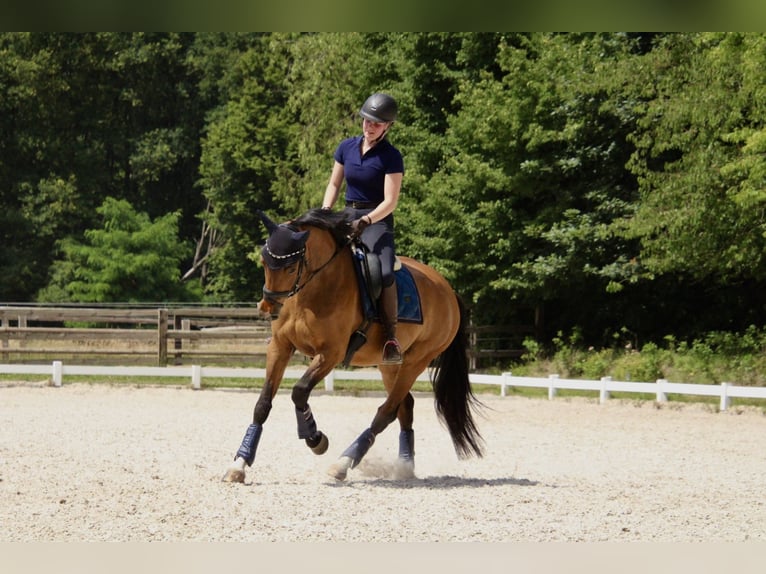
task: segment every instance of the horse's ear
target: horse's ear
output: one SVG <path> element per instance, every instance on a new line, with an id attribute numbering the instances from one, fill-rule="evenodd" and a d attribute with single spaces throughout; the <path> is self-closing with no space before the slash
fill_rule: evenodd
<path id="1" fill-rule="evenodd" d="M 274 222 L 262 211 L 258 209 L 258 213 L 269 234 L 271 234 L 277 229 L 278 225 Z"/>

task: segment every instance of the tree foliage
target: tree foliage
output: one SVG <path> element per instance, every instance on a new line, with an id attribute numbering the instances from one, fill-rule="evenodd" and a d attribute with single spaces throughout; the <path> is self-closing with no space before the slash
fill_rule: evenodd
<path id="1" fill-rule="evenodd" d="M 200 195 L 192 193 L 199 153 L 199 133 L 203 116 L 197 105 L 195 77 L 186 70 L 185 54 L 194 36 L 177 34 L 65 33 L 5 33 L 0 36 L 0 176 L 0 198 L 5 212 L 17 222 L 22 222 L 19 255 L 27 260 L 23 289 L 4 294 L 10 298 L 26 300 L 46 283 L 56 241 L 66 237 L 78 237 L 97 220 L 96 210 L 106 197 L 120 197 L 155 217 L 182 207 L 181 232 L 188 234 L 196 225 L 196 217 L 202 203 Z"/>
<path id="2" fill-rule="evenodd" d="M 180 213 L 176 212 L 164 215 L 152 221 L 147 214 L 136 212 L 126 200 L 107 198 L 97 210 L 102 219 L 100 227 L 86 230 L 82 242 L 67 237 L 60 242 L 63 258 L 53 263 L 53 281 L 39 294 L 39 299 L 45 301 L 90 302 L 127 302 L 131 303 L 192 300 L 199 295 L 178 280 L 179 262 L 188 255 L 189 248 L 178 240 L 178 224 Z"/>
<path id="3" fill-rule="evenodd" d="M 405 177 L 397 218 L 397 249 L 437 267 L 470 304 L 473 320 L 481 324 L 525 322 L 544 313 L 545 340 L 575 330 L 589 344 L 603 344 L 622 331 L 660 342 L 665 335 L 698 336 L 710 330 L 743 329 L 766 322 L 766 190 L 766 36 L 759 33 L 460 33 L 0 33 L 0 218 L 4 248 L 0 254 L 0 299 L 73 298 L 199 297 L 222 302 L 259 299 L 263 277 L 256 255 L 265 235 L 255 212 L 259 208 L 285 220 L 319 204 L 330 172 L 334 147 L 342 138 L 359 133 L 358 106 L 373 91 L 388 91 L 398 99 L 401 113 L 389 136 L 405 155 Z M 165 273 L 132 281 L 106 264 L 110 257 L 135 271 L 162 260 Z M 138 230 L 160 226 L 144 238 Z"/>
<path id="4" fill-rule="evenodd" d="M 764 269 L 764 159 L 763 155 L 764 103 L 764 37 L 752 34 L 696 34 L 692 35 L 672 35 L 663 39 L 662 48 L 642 60 L 649 74 L 644 74 L 652 92 L 633 138 L 637 147 L 630 167 L 640 179 L 642 196 L 630 228 L 633 235 L 641 238 L 644 266 L 653 273 L 683 273 L 695 280 L 736 281 L 748 276 L 762 280 Z"/>

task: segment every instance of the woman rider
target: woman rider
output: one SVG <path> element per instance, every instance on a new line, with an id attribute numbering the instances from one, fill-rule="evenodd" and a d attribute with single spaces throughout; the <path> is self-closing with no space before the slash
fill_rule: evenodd
<path id="1" fill-rule="evenodd" d="M 383 289 L 380 298 L 380 317 L 386 331 L 382 360 L 382 364 L 398 364 L 402 362 L 401 348 L 396 337 L 398 302 L 394 271 L 394 212 L 399 198 L 404 170 L 403 156 L 386 138 L 389 129 L 397 117 L 397 103 L 389 94 L 374 93 L 364 102 L 359 113 L 362 118 L 363 135 L 345 139 L 335 148 L 333 169 L 323 198 L 322 208 L 329 210 L 336 203 L 342 183 L 346 182 L 345 201 L 345 210 L 351 215 L 353 232 L 359 236 L 368 249 L 378 255 L 381 263 Z"/>

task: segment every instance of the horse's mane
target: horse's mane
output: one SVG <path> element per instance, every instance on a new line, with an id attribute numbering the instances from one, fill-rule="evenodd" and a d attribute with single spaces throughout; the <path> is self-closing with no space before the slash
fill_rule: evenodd
<path id="1" fill-rule="evenodd" d="M 330 232 L 336 242 L 340 245 L 347 243 L 347 238 L 351 231 L 350 221 L 347 214 L 341 211 L 333 211 L 314 208 L 309 210 L 297 218 L 292 220 L 290 224 L 294 226 L 307 226 L 316 227 Z"/>

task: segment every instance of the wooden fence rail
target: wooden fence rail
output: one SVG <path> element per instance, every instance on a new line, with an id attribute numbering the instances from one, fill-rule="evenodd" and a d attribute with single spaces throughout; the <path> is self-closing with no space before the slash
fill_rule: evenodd
<path id="1" fill-rule="evenodd" d="M 221 308 L 210 307 L 138 308 L 0 306 L 0 355 L 4 361 L 14 360 L 27 361 L 46 358 L 75 357 L 94 360 L 106 356 L 121 356 L 130 362 L 149 363 L 164 367 L 170 363 L 181 364 L 190 358 L 206 357 L 208 361 L 230 361 L 236 359 L 246 362 L 263 359 L 267 340 L 270 334 L 270 326 L 255 307 Z"/>
<path id="2" fill-rule="evenodd" d="M 60 307 L 0 305 L 0 361 L 26 362 L 61 359 L 97 362 L 118 357 L 127 362 L 160 366 L 187 364 L 191 360 L 195 362 L 229 363 L 236 362 L 248 365 L 263 361 L 271 330 L 269 320 L 262 318 L 256 307 L 166 307 L 154 308 Z M 523 353 L 518 342 L 519 336 L 532 333 L 532 328 L 520 326 L 471 326 L 469 330 L 469 358 L 471 371 L 476 371 L 483 361 L 505 360 L 518 357 Z"/>

